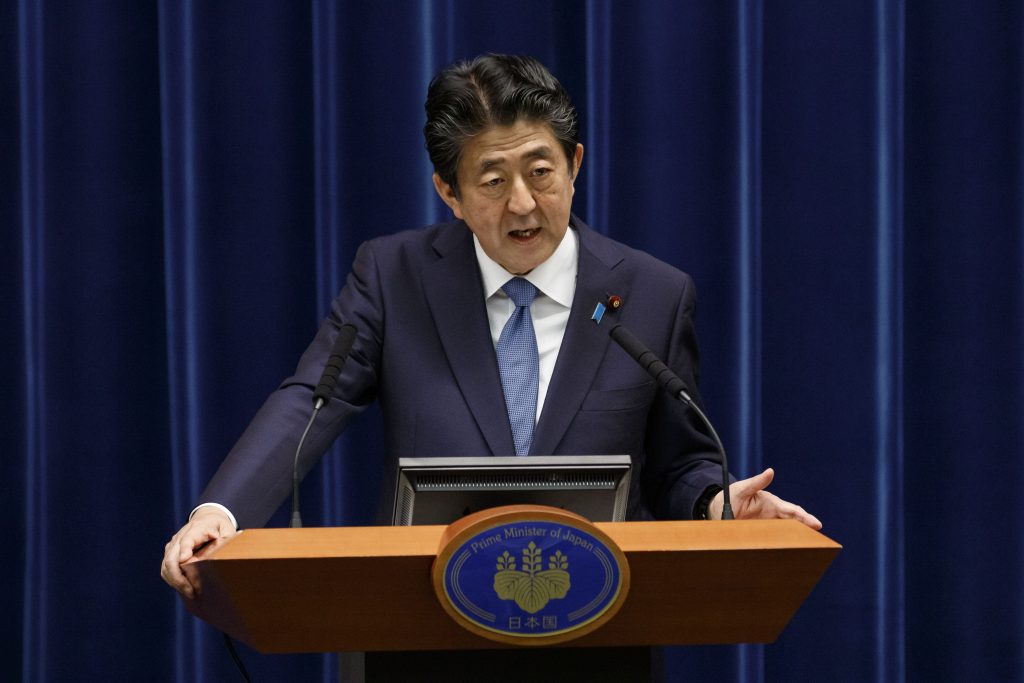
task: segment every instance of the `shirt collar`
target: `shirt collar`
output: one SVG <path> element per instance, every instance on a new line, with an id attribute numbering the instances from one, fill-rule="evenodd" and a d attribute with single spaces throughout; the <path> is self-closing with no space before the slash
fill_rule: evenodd
<path id="1" fill-rule="evenodd" d="M 559 245 L 550 257 L 523 277 L 536 286 L 542 293 L 566 308 L 571 308 L 575 288 L 578 265 L 578 238 L 575 229 L 569 227 Z M 473 239 L 476 256 L 479 264 L 486 300 L 496 294 L 507 281 L 515 276 L 489 257 L 484 251 L 475 233 Z"/>

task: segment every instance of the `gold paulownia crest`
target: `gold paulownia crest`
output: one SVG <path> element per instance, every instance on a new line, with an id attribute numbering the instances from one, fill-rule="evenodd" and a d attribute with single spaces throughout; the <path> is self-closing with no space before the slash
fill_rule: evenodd
<path id="1" fill-rule="evenodd" d="M 559 550 L 548 557 L 548 570 L 541 570 L 542 560 L 541 551 L 532 541 L 522 551 L 523 570 L 517 570 L 515 557 L 506 550 L 497 559 L 497 571 L 494 578 L 494 590 L 501 600 L 513 600 L 524 611 L 531 614 L 538 612 L 552 599 L 564 598 L 570 587 L 570 576 L 568 570 L 568 558 Z"/>

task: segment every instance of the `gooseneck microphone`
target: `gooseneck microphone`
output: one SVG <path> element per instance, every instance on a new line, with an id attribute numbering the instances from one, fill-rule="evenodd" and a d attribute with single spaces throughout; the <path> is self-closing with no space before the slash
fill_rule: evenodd
<path id="1" fill-rule="evenodd" d="M 729 478 L 726 453 L 718 434 L 705 414 L 694 402 L 684 382 L 649 349 L 625 327 L 619 323 L 611 329 L 610 336 L 618 345 L 652 376 L 660 387 L 683 402 L 697 414 L 715 442 L 720 458 L 722 469 L 723 510 L 722 520 L 734 520 L 729 491 Z"/>
<path id="2" fill-rule="evenodd" d="M 354 325 L 344 324 L 340 328 L 319 382 L 313 394 L 313 412 L 302 434 L 295 453 L 293 465 L 293 473 L 292 510 L 290 528 L 301 528 L 302 524 L 299 509 L 299 460 L 302 447 L 310 429 L 318 413 L 332 395 L 343 367 L 351 351 L 357 331 Z"/>
<path id="3" fill-rule="evenodd" d="M 318 385 L 313 394 L 314 409 L 319 410 L 326 402 L 332 394 L 344 365 L 351 351 L 357 331 L 354 325 L 346 323 L 340 327 L 338 334 Z"/>

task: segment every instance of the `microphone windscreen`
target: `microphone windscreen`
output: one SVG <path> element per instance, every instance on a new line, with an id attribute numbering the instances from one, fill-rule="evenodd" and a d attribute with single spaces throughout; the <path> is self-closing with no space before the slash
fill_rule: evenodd
<path id="1" fill-rule="evenodd" d="M 315 390 L 312 398 L 314 405 L 320 400 L 327 401 L 332 394 L 343 367 L 351 351 L 356 335 L 356 328 L 350 324 L 344 324 L 340 329 L 318 385 Z"/>
<path id="2" fill-rule="evenodd" d="M 610 332 L 610 336 L 634 359 L 638 359 L 648 350 L 645 345 L 630 332 L 627 328 L 622 325 L 615 325 Z"/>
<path id="3" fill-rule="evenodd" d="M 621 325 L 617 325 L 608 333 L 623 349 L 655 379 L 659 386 L 674 396 L 682 395 L 685 400 L 690 401 L 689 393 L 685 383 L 636 337 L 626 328 Z"/>

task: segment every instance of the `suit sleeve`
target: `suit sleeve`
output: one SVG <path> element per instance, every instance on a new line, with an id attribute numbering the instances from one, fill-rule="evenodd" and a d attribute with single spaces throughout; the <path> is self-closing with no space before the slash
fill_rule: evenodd
<path id="1" fill-rule="evenodd" d="M 358 334 L 333 395 L 318 415 L 303 447 L 300 462 L 300 476 L 305 476 L 353 418 L 364 410 L 375 398 L 384 321 L 379 275 L 371 241 L 360 247 L 346 284 L 333 303 L 329 314 L 322 322 L 315 337 L 300 359 L 293 375 L 285 380 L 265 401 L 201 495 L 199 501 L 218 503 L 233 511 L 240 528 L 263 526 L 290 493 L 295 450 L 312 410 L 312 396 L 341 325 L 351 323 L 356 326 Z"/>
<path id="2" fill-rule="evenodd" d="M 699 500 L 709 488 L 721 486 L 721 465 L 714 442 L 694 411 L 677 399 L 659 390 L 649 415 L 645 443 L 645 461 L 642 473 L 642 485 L 654 516 L 659 519 L 692 519 Z M 699 351 L 693 319 L 696 307 L 695 286 L 688 275 L 683 275 L 683 283 L 665 358 L 666 362 L 687 386 L 695 402 L 704 410 L 698 389 L 699 373 Z"/>

